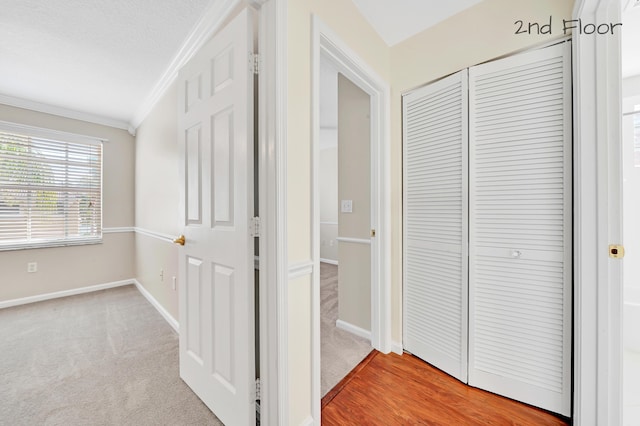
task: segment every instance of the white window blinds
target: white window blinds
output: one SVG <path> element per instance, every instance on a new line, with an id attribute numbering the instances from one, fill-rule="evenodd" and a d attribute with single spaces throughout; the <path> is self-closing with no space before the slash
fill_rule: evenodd
<path id="1" fill-rule="evenodd" d="M 73 135 L 5 123 L 0 123 L 0 250 L 95 243 L 102 241 L 102 145 L 100 141 Z"/>

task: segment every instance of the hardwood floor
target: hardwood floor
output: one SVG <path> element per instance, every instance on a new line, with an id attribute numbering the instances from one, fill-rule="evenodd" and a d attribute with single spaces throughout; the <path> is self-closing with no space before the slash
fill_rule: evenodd
<path id="1" fill-rule="evenodd" d="M 465 385 L 412 355 L 406 354 L 399 356 L 395 354 L 384 355 L 374 350 L 360 365 L 322 400 L 322 425 L 511 425 L 569 425 L 565 420 L 542 410 Z"/>

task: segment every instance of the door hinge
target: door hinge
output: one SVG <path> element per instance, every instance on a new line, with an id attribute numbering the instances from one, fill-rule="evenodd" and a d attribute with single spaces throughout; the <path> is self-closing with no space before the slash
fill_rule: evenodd
<path id="1" fill-rule="evenodd" d="M 253 74 L 258 75 L 260 71 L 260 55 L 256 53 L 249 53 L 250 70 Z"/>
<path id="2" fill-rule="evenodd" d="M 256 401 L 260 401 L 261 399 L 261 382 L 260 378 L 256 378 L 255 383 L 255 399 Z"/>
<path id="3" fill-rule="evenodd" d="M 253 237 L 261 237 L 261 221 L 259 217 L 254 217 L 251 219 L 250 228 L 250 236 Z"/>

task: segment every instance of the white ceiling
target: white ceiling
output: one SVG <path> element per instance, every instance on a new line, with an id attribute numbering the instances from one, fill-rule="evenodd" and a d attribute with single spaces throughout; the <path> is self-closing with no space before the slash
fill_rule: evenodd
<path id="1" fill-rule="evenodd" d="M 622 78 L 638 75 L 640 75 L 640 6 L 632 7 L 628 7 L 623 11 L 622 18 L 622 39 L 621 43 L 622 65 Z"/>
<path id="2" fill-rule="evenodd" d="M 14 98 L 102 117 L 125 126 L 138 115 L 157 84 L 202 16 L 222 0 L 0 0 L 0 101 Z M 445 2 L 441 0 L 351 0 L 389 46 L 393 45 L 481 1 L 477 0 L 460 0 Z M 640 74 L 640 6 L 623 12 L 622 71 L 624 77 Z M 323 126 L 335 127 L 335 112 L 322 107 Z M 332 75 L 336 70 L 324 69 L 323 75 Z M 329 99 L 328 105 L 336 104 L 335 99 Z"/>
<path id="3" fill-rule="evenodd" d="M 444 20 L 482 1 L 483 0 L 457 0 L 453 1 L 433 0 L 352 0 L 360 11 L 386 43 L 387 45 L 392 46 Z"/>
<path id="4" fill-rule="evenodd" d="M 166 70 L 200 17 L 217 0 L 0 0 L 0 95 L 18 98 L 91 114 L 128 124 Z"/>

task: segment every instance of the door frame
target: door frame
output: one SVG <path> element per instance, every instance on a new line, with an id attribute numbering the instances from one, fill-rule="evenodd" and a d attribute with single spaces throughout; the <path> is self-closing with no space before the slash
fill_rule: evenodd
<path id="1" fill-rule="evenodd" d="M 319 183 L 320 123 L 320 62 L 322 58 L 330 61 L 332 65 L 371 97 L 371 227 L 376 230 L 376 236 L 371 239 L 371 345 L 382 353 L 388 353 L 392 350 L 391 329 L 391 257 L 390 152 L 390 86 L 336 35 L 315 13 L 312 17 L 311 66 L 311 81 L 312 85 L 311 106 L 312 115 L 311 120 L 312 169 L 311 182 L 312 204 L 311 224 L 312 234 L 312 246 L 311 251 L 313 264 L 312 281 L 312 349 L 311 353 L 312 377 L 312 416 L 319 421 L 321 393 L 320 378 L 320 210 Z"/>
<path id="2" fill-rule="evenodd" d="M 575 425 L 609 425 L 622 424 L 621 369 L 622 262 L 608 257 L 608 245 L 622 243 L 621 214 L 621 102 L 620 35 L 594 37 L 586 35 L 573 34 L 574 106 L 574 198 L 574 399 L 573 419 Z M 620 22 L 620 0 L 576 0 L 572 18 L 591 23 Z"/>
<path id="3" fill-rule="evenodd" d="M 288 359 L 288 287 L 286 154 L 287 134 L 287 0 L 249 0 L 260 12 L 258 36 L 259 67 L 258 84 L 258 161 L 260 185 L 258 191 L 261 226 L 259 244 L 259 335 L 261 395 L 260 407 L 261 423 L 265 425 L 287 425 L 289 412 Z"/>

